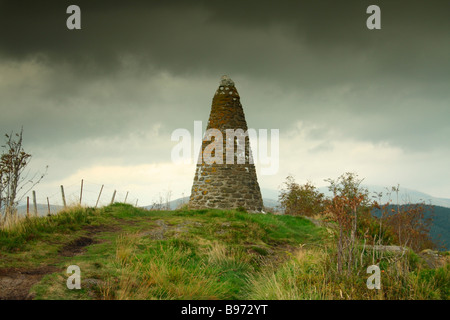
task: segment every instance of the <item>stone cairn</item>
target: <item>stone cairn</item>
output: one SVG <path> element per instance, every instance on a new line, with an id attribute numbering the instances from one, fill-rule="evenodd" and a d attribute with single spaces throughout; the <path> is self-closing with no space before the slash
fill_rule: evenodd
<path id="1" fill-rule="evenodd" d="M 248 129 L 239 95 L 233 82 L 228 76 L 223 76 L 219 87 L 214 95 L 206 133 L 203 139 L 191 193 L 190 200 L 188 205 L 190 209 L 200 209 L 209 208 L 228 209 L 245 208 L 247 212 L 263 212 L 263 203 L 250 147 L 249 139 L 246 135 Z M 210 129 L 215 129 L 220 132 L 223 137 L 222 141 L 208 133 Z M 229 135 L 230 131 L 234 131 L 235 135 Z M 212 147 L 216 143 L 216 148 Z"/>

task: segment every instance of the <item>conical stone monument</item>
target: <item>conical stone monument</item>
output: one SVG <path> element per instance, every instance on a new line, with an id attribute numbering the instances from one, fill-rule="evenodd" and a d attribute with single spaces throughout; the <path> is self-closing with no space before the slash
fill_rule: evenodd
<path id="1" fill-rule="evenodd" d="M 245 208 L 249 212 L 261 212 L 264 208 L 251 151 L 247 132 L 248 128 L 239 95 L 233 81 L 227 76 L 223 76 L 219 87 L 214 95 L 206 133 L 203 139 L 188 206 L 192 209 L 214 208 L 225 209 Z"/>

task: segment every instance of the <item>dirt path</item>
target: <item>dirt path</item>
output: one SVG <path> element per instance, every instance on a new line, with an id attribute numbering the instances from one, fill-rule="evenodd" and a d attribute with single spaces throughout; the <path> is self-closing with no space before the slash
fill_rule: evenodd
<path id="1" fill-rule="evenodd" d="M 34 297 L 29 294 L 31 287 L 40 281 L 44 275 L 59 271 L 57 267 L 45 266 L 33 269 L 17 268 L 10 268 L 0 269 L 0 300 L 30 300 Z"/>
<path id="2" fill-rule="evenodd" d="M 61 269 L 54 266 L 43 266 L 36 268 L 0 268 L 0 300 L 30 300 L 34 298 L 29 292 L 32 286 L 38 283 L 45 275 L 61 271 Z M 79 255 L 84 253 L 87 246 L 100 242 L 93 237 L 96 235 L 103 232 L 117 232 L 122 229 L 118 226 L 112 226 L 108 225 L 98 226 L 91 226 L 89 225 L 82 229 L 86 231 L 86 234 L 64 245 L 59 251 L 57 261 L 64 257 L 69 257 Z"/>

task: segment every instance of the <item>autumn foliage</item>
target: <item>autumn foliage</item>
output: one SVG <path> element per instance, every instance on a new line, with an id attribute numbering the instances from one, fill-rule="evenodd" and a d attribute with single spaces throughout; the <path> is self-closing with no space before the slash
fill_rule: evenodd
<path id="1" fill-rule="evenodd" d="M 288 176 L 284 183 L 284 187 L 281 191 L 279 197 L 279 201 L 286 214 L 295 215 L 312 216 L 323 213 L 325 200 L 323 193 L 321 193 L 309 182 L 303 185 L 297 184 L 292 176 Z"/>
<path id="2" fill-rule="evenodd" d="M 346 173 L 335 179 L 327 179 L 332 197 L 328 198 L 321 193 L 309 182 L 304 185 L 297 184 L 292 176 L 288 176 L 279 197 L 280 202 L 286 213 L 284 214 L 310 216 L 322 216 L 322 220 L 331 222 L 334 227 L 337 251 L 337 267 L 339 273 L 350 272 L 358 266 L 358 254 L 360 254 L 360 247 L 367 244 L 374 245 L 397 245 L 410 248 L 417 252 L 428 248 L 433 249 L 438 245 L 431 240 L 430 232 L 433 216 L 427 212 L 432 210 L 432 206 L 428 206 L 423 203 L 414 204 L 394 205 L 387 203 L 382 206 L 372 199 L 367 189 L 361 186 L 363 179 L 359 179 L 355 173 Z M 393 187 L 392 191 L 398 192 L 398 188 Z"/>
<path id="3" fill-rule="evenodd" d="M 417 204 L 410 204 L 395 206 L 391 206 L 387 205 L 383 206 L 382 210 L 384 214 L 381 219 L 384 219 L 384 223 L 392 235 L 392 241 L 397 244 L 402 246 L 409 247 L 415 251 L 420 251 L 426 249 L 438 247 L 438 244 L 434 243 L 430 237 L 430 231 L 433 220 L 432 212 L 432 206 L 428 206 L 422 203 Z"/>

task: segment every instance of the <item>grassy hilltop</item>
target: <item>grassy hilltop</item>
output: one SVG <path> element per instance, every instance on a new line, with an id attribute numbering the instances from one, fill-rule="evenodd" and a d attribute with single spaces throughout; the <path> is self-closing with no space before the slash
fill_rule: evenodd
<path id="1" fill-rule="evenodd" d="M 369 250 L 361 251 L 361 260 L 365 266 L 371 265 L 376 257 L 382 271 L 382 290 L 369 290 L 366 286 L 367 275 L 365 267 L 352 275 L 341 276 L 336 273 L 334 260 L 335 252 L 334 239 L 327 228 L 318 226 L 304 218 L 285 215 L 253 214 L 238 211 L 198 210 L 150 211 L 123 204 L 116 204 L 100 209 L 73 207 L 51 216 L 27 219 L 8 229 L 0 230 L 0 299 L 244 299 L 449 299 L 450 268 L 448 264 L 438 268 L 430 268 L 422 257 L 410 251 L 402 256 L 386 253 L 380 258 Z M 68 265 L 78 265 L 81 270 L 81 290 L 69 290 L 66 286 Z"/>

